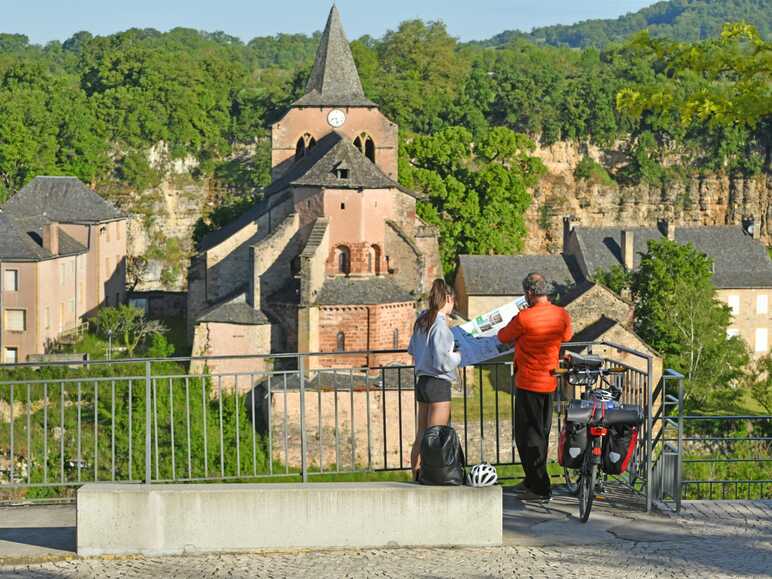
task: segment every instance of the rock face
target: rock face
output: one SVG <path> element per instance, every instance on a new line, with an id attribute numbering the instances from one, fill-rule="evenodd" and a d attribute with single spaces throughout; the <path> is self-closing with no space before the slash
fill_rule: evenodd
<path id="1" fill-rule="evenodd" d="M 583 157 L 587 156 L 606 166 L 617 167 L 624 162 L 624 155 L 618 150 L 601 150 L 596 147 L 561 142 L 537 148 L 534 154 L 542 160 L 549 171 L 533 191 L 533 202 L 525 219 L 529 229 L 524 252 L 560 252 L 562 240 L 562 216 L 574 215 L 583 226 L 655 226 L 658 219 L 668 218 L 677 226 L 737 224 L 745 217 L 754 217 L 761 226 L 761 238 L 768 243 L 772 242 L 772 175 L 763 175 L 748 179 L 730 179 L 724 175 L 673 183 L 665 187 L 608 185 L 575 178 L 574 171 Z M 147 256 L 147 265 L 137 290 L 180 290 L 186 288 L 186 268 L 194 247 L 192 237 L 195 224 L 213 205 L 216 194 L 210 181 L 190 177 L 195 168 L 188 162 L 179 162 L 173 166 L 165 165 L 169 175 L 156 187 L 142 192 L 121 196 L 121 206 L 134 215 L 129 225 L 129 256 Z"/>
<path id="2" fill-rule="evenodd" d="M 526 220 L 529 228 L 525 252 L 560 252 L 562 240 L 562 216 L 573 214 L 583 226 L 655 226 L 658 219 L 667 218 L 677 226 L 739 224 L 745 217 L 754 217 L 761 226 L 761 237 L 766 243 L 770 241 L 772 213 L 772 174 L 743 179 L 731 179 L 726 176 L 714 176 L 672 183 L 664 187 L 656 187 L 644 184 L 633 186 L 606 185 L 574 177 L 575 168 L 585 154 L 607 167 L 617 165 L 622 155 L 615 151 L 604 151 L 588 146 L 584 152 L 576 145 L 569 143 L 557 143 L 551 146 L 537 149 L 535 155 L 543 160 L 548 172 L 533 192 L 533 203 L 528 212 Z"/>

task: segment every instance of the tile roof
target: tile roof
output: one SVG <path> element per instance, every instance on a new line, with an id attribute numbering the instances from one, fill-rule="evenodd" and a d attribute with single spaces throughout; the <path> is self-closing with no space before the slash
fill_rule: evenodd
<path id="1" fill-rule="evenodd" d="M 416 301 L 414 296 L 396 284 L 393 280 L 383 277 L 368 277 L 362 278 L 336 277 L 325 281 L 319 292 L 317 299 L 317 305 L 369 305 L 385 303 L 401 303 Z"/>
<path id="2" fill-rule="evenodd" d="M 246 302 L 246 292 L 242 289 L 206 310 L 199 317 L 196 322 L 223 323 L 242 325 L 263 325 L 270 324 L 269 320 L 263 312 L 255 309 Z"/>
<path id="3" fill-rule="evenodd" d="M 335 5 L 333 5 L 321 38 L 314 65 L 306 87 L 306 94 L 292 104 L 295 106 L 364 106 L 373 107 L 378 106 L 365 97 L 350 47 L 342 26 L 340 15 Z"/>
<path id="4" fill-rule="evenodd" d="M 764 246 L 757 240 L 748 235 L 738 226 L 702 226 L 702 227 L 675 228 L 675 241 L 683 244 L 690 243 L 697 249 L 713 259 L 715 271 L 712 282 L 719 288 L 733 289 L 763 287 L 772 287 L 772 263 Z M 614 265 L 622 265 L 621 238 L 622 228 L 591 228 L 577 227 L 574 231 L 590 275 L 601 269 L 607 270 Z M 649 240 L 663 239 L 663 235 L 658 228 L 628 228 L 634 235 L 634 268 L 639 268 L 642 253 L 646 254 Z"/>
<path id="5" fill-rule="evenodd" d="M 74 177 L 37 176 L 9 199 L 2 208 L 6 212 L 18 217 L 44 217 L 50 221 L 66 223 L 94 223 L 124 219 L 126 215 Z"/>
<path id="6" fill-rule="evenodd" d="M 459 260 L 459 268 L 463 268 L 466 291 L 467 295 L 522 295 L 522 280 L 529 274 L 533 272 L 540 272 L 554 285 L 556 290 L 572 285 L 574 278 L 566 261 L 562 255 L 460 255 Z"/>
<path id="7" fill-rule="evenodd" d="M 262 199 L 236 218 L 218 229 L 205 234 L 198 243 L 197 246 L 200 251 L 205 251 L 218 245 L 248 224 L 256 220 L 268 210 L 271 204 L 266 199 Z"/>
<path id="8" fill-rule="evenodd" d="M 38 218 L 28 219 L 17 219 L 5 212 L 0 211 L 0 259 L 27 261 L 36 261 L 48 259 L 55 257 L 52 253 L 43 247 L 42 238 L 42 227 L 46 221 Z M 60 229 L 58 233 L 59 239 L 59 251 L 58 256 L 65 256 L 85 253 L 88 249 Z"/>
<path id="9" fill-rule="evenodd" d="M 362 154 L 347 138 L 336 132 L 331 132 L 324 137 L 302 158 L 297 161 L 280 177 L 264 189 L 267 196 L 284 191 L 291 186 L 309 186 L 342 189 L 388 189 L 395 188 L 418 198 L 421 196 L 404 188 L 398 183 L 383 173 L 378 166 Z M 342 169 L 348 172 L 346 177 L 339 176 Z"/>

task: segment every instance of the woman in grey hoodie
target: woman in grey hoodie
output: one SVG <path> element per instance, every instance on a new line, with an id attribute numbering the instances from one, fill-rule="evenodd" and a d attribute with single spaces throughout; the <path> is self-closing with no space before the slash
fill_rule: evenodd
<path id="1" fill-rule="evenodd" d="M 418 422 L 415 439 L 411 454 L 411 464 L 414 480 L 420 465 L 420 443 L 425 429 L 438 425 L 448 425 L 450 417 L 451 399 L 451 383 L 456 380 L 457 370 L 461 360 L 459 353 L 454 351 L 454 339 L 448 325 L 447 317 L 454 308 L 455 293 L 452 287 L 442 279 L 438 279 L 433 282 L 429 297 L 429 309 L 420 314 L 415 324 L 408 351 L 413 356 L 416 374 L 418 378 L 415 390 L 415 395 L 418 402 Z"/>

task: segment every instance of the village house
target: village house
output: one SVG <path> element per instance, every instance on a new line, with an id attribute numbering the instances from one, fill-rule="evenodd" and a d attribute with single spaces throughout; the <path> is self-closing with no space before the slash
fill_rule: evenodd
<path id="1" fill-rule="evenodd" d="M 416 194 L 398 184 L 398 128 L 365 96 L 337 9 L 332 7 L 304 95 L 292 104 L 285 116 L 272 126 L 272 182 L 264 191 L 263 199 L 239 218 L 202 238 L 189 270 L 188 319 L 194 355 L 240 354 L 255 355 L 282 352 L 345 352 L 406 349 L 419 300 L 427 291 L 433 278 L 441 275 L 437 231 L 416 217 Z M 314 357 L 311 364 L 324 367 L 349 366 L 407 361 L 405 355 Z M 256 361 L 230 362 L 212 362 L 218 370 L 239 371 L 261 369 Z"/>
<path id="2" fill-rule="evenodd" d="M 74 177 L 36 177 L 0 208 L 0 351 L 4 363 L 24 362 L 32 355 L 46 353 L 61 336 L 74 330 L 101 306 L 122 304 L 125 296 L 125 276 L 127 216 Z"/>
<path id="3" fill-rule="evenodd" d="M 762 356 L 770 352 L 769 335 L 772 328 L 769 305 L 769 298 L 772 293 L 772 264 L 766 248 L 758 238 L 759 227 L 750 219 L 737 226 L 710 226 L 676 227 L 669 221 L 663 219 L 656 228 L 635 228 L 613 227 L 594 228 L 577 226 L 569 217 L 564 222 L 564 256 L 576 263 L 580 279 L 591 279 L 598 271 L 607 271 L 615 265 L 630 271 L 637 270 L 642 255 L 646 254 L 649 241 L 666 238 L 682 244 L 690 243 L 698 250 L 713 260 L 713 282 L 717 289 L 717 296 L 732 310 L 733 320 L 727 334 L 742 336 L 755 356 Z"/>

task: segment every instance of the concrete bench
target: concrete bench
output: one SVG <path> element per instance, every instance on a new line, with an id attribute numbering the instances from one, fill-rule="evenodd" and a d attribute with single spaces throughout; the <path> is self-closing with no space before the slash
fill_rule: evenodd
<path id="1" fill-rule="evenodd" d="M 430 487 L 409 483 L 381 483 L 243 484 L 183 484 L 173 485 L 85 484 L 77 493 L 77 552 L 82 556 L 141 554 L 152 555 L 197 552 L 230 552 L 271 549 L 407 546 L 483 546 L 500 545 L 502 541 L 502 488 Z"/>

